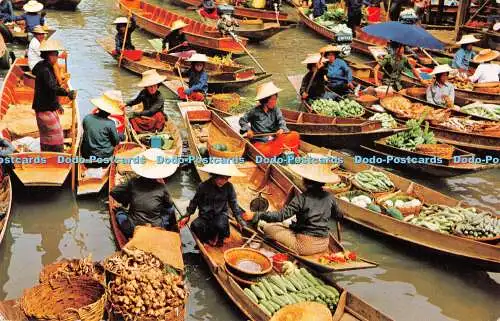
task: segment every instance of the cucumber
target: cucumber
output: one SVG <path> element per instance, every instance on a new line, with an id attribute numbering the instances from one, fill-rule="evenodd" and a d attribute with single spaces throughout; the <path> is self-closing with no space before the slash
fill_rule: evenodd
<path id="1" fill-rule="evenodd" d="M 271 276 L 271 281 L 278 287 L 282 290 L 282 291 L 284 295 L 287 291 L 287 288 L 285 284 L 281 278 L 279 276 L 275 275 L 276 276 Z"/>
<path id="2" fill-rule="evenodd" d="M 261 291 L 259 287 L 255 285 L 251 285 L 251 287 L 250 287 L 253 293 L 261 300 L 266 300 L 266 298 L 265 294 Z"/>
<path id="3" fill-rule="evenodd" d="M 326 298 L 333 298 L 336 296 L 324 287 L 326 286 L 319 286 L 315 288 L 317 289 L 324 294 Z"/>
<path id="4" fill-rule="evenodd" d="M 269 283 L 272 288 L 277 295 L 284 295 L 285 293 L 285 291 L 284 291 L 279 287 L 273 283 L 271 282 L 273 281 L 269 281 Z"/>
<path id="5" fill-rule="evenodd" d="M 262 283 L 270 295 L 270 298 L 274 297 L 276 294 L 270 284 L 266 279 L 264 279 L 261 281 L 261 285 Z"/>
<path id="6" fill-rule="evenodd" d="M 259 288 L 264 294 L 266 298 L 266 300 L 271 298 L 271 296 L 268 292 L 265 286 L 260 282 L 256 284 Z"/>
<path id="7" fill-rule="evenodd" d="M 291 304 L 293 304 L 298 303 L 292 294 L 294 293 L 290 294 L 288 294 L 286 295 L 289 300 L 290 302 L 291 300 Z"/>
<path id="8" fill-rule="evenodd" d="M 297 292 L 297 289 L 294 287 L 292 283 L 282 276 L 281 277 L 281 278 L 283 281 L 286 287 L 287 291 L 292 292 Z"/>
<path id="9" fill-rule="evenodd" d="M 272 317 L 272 313 L 263 305 L 262 304 L 258 304 L 259 308 L 269 317 Z"/>
<path id="10" fill-rule="evenodd" d="M 299 303 L 305 301 L 304 299 L 297 294 L 295 293 L 290 294 L 292 295 L 297 303 Z"/>
<path id="11" fill-rule="evenodd" d="M 331 286 L 327 285 L 325 285 L 324 288 L 332 293 L 335 297 L 339 297 L 340 295 L 339 291 L 335 288 Z"/>
<path id="12" fill-rule="evenodd" d="M 300 291 L 303 288 L 301 284 L 291 275 L 287 276 L 286 278 L 296 289 Z"/>
<path id="13" fill-rule="evenodd" d="M 284 294 L 286 295 L 281 296 L 281 299 L 287 304 L 285 305 L 289 305 L 292 304 L 292 300 L 289 298 L 288 294 Z"/>
<path id="14" fill-rule="evenodd" d="M 287 305 L 285 301 L 280 296 L 276 296 L 271 299 L 274 303 L 275 303 L 279 305 L 281 307 L 283 307 Z"/>
<path id="15" fill-rule="evenodd" d="M 315 285 L 320 285 L 317 279 L 305 269 L 303 268 L 301 268 L 300 271 L 302 275 L 306 278 L 312 283 Z"/>
<path id="16" fill-rule="evenodd" d="M 398 220 L 403 220 L 404 218 L 400 211 L 397 208 L 393 207 L 388 207 L 386 211 L 390 216 Z"/>
<path id="17" fill-rule="evenodd" d="M 295 273 L 295 277 L 299 279 L 305 285 L 304 287 L 306 288 L 312 286 L 314 286 L 314 284 L 304 276 L 300 272 L 298 269 Z"/>
<path id="18" fill-rule="evenodd" d="M 267 309 L 272 313 L 273 313 L 277 310 L 274 309 L 274 306 L 269 303 L 269 301 L 263 301 L 259 303 L 263 304 L 262 305 L 266 307 L 266 309 Z"/>
<path id="19" fill-rule="evenodd" d="M 257 297 L 249 288 L 245 288 L 244 291 L 244 292 L 254 303 L 258 304 L 259 302 L 259 301 Z"/>
<path id="20" fill-rule="evenodd" d="M 275 313 L 276 312 L 281 309 L 281 306 L 273 301 L 268 301 L 268 304 L 271 304 L 274 309 Z"/>

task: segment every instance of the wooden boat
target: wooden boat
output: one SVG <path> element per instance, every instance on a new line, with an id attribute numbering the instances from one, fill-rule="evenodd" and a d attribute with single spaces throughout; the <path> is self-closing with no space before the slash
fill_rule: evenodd
<path id="1" fill-rule="evenodd" d="M 223 36 L 218 32 L 216 28 L 188 18 L 141 0 L 119 0 L 118 3 L 121 11 L 126 15 L 130 12 L 134 16 L 139 27 L 159 37 L 165 37 L 170 31 L 170 25 L 175 21 L 179 19 L 183 20 L 188 26 L 184 28 L 187 40 L 191 47 L 207 52 L 215 52 L 227 54 L 230 53 L 234 55 L 241 55 L 245 53 L 241 46 L 236 40 L 229 36 Z M 248 39 L 240 38 L 241 44 L 246 45 Z M 218 34 L 214 35 L 215 30 Z"/>
<path id="2" fill-rule="evenodd" d="M 198 159 L 202 158 L 199 148 L 201 142 L 194 129 L 196 125 L 201 127 L 210 126 L 210 135 L 222 137 L 229 138 L 240 142 L 245 148 L 244 156 L 245 162 L 236 164 L 240 170 L 247 174 L 245 177 L 233 177 L 231 180 L 238 196 L 238 203 L 243 210 L 249 210 L 251 201 L 262 191 L 273 194 L 269 201 L 269 210 L 280 209 L 294 197 L 300 190 L 278 169 L 273 165 L 258 161 L 259 152 L 247 141 L 234 131 L 225 121 L 210 110 L 193 110 L 185 112 L 184 118 L 188 134 L 188 141 L 192 156 Z M 319 257 L 335 252 L 344 251 L 343 246 L 330 234 L 330 250 L 323 253 L 307 256 L 299 256 L 291 250 L 276 242 L 276 246 L 280 246 L 308 265 L 321 272 L 326 272 L 373 267 L 377 264 L 361 259 L 354 261 L 349 261 L 343 264 L 323 264 L 319 262 Z M 200 170 L 202 164 L 194 163 L 202 181 L 207 180 L 210 175 Z"/>
<path id="3" fill-rule="evenodd" d="M 240 65 L 230 66 L 222 66 L 212 63 L 206 63 L 206 69 L 209 75 L 208 83 L 210 92 L 217 92 L 240 89 L 251 84 L 267 78 L 272 74 L 264 73 L 256 73 L 254 68 Z M 179 58 L 174 56 L 162 54 L 158 55 L 154 52 L 148 51 L 144 51 L 140 60 L 136 61 L 124 57 L 122 60 L 122 66 L 132 72 L 139 75 L 144 72 L 151 69 L 156 69 L 159 74 L 166 76 L 170 80 L 179 79 L 178 72 L 174 66 Z M 114 49 L 114 40 L 110 38 L 99 39 L 98 42 L 111 56 Z M 180 65 L 184 68 L 189 68 L 189 63 L 184 61 Z M 183 82 L 188 83 L 187 77 Z M 119 57 L 112 56 L 116 59 Z"/>
<path id="4" fill-rule="evenodd" d="M 41 3 L 44 4 L 44 8 L 50 8 L 64 10 L 70 10 L 74 11 L 77 7 L 81 1 L 82 0 L 40 0 Z M 22 7 L 30 0 L 12 0 L 12 4 L 14 8 L 18 10 L 22 10 Z"/>
<path id="5" fill-rule="evenodd" d="M 11 181 L 9 176 L 3 176 L 2 172 L 2 180 L 0 183 L 0 246 L 9 226 L 9 220 L 11 215 L 12 197 L 12 186 Z"/>
<path id="6" fill-rule="evenodd" d="M 66 110 L 65 115 L 60 117 L 64 132 L 65 153 L 51 152 L 40 152 L 20 151 L 12 154 L 24 163 L 17 164 L 13 170 L 16 175 L 25 186 L 62 186 L 71 171 L 72 189 L 74 190 L 76 181 L 75 164 L 70 160 L 76 157 L 81 135 L 80 115 L 76 100 L 71 101 L 66 97 L 60 97 L 60 102 Z M 31 106 L 33 101 L 35 80 L 33 75 L 29 71 L 28 63 L 26 58 L 17 58 L 8 73 L 2 86 L 1 95 L 2 95 L 0 115 L 0 119 L 6 122 L 9 121 L 9 126 L 22 127 L 22 130 L 26 130 L 24 124 L 14 123 L 16 117 L 5 118 L 9 109 L 17 105 L 28 113 L 32 112 Z M 4 130 L 5 137 L 13 141 L 18 138 L 39 136 L 34 115 L 25 118 L 34 132 L 28 133 L 8 130 Z M 17 150 L 23 150 L 20 146 Z"/>
<path id="7" fill-rule="evenodd" d="M 203 243 L 192 233 L 201 254 L 213 275 L 223 290 L 244 315 L 251 321 L 266 321 L 271 320 L 260 307 L 248 298 L 243 289 L 250 285 L 246 281 L 233 275 L 226 267 L 224 257 L 224 252 L 229 249 L 244 246 L 246 241 L 244 237 L 249 238 L 252 234 L 250 230 L 244 230 L 241 234 L 232 223 L 230 226 L 230 236 L 225 242 L 223 247 L 217 248 Z M 388 321 L 392 319 L 362 300 L 336 284 L 329 279 L 323 278 L 326 283 L 338 289 L 341 294 L 335 311 L 332 320 L 337 321 L 351 321 L 358 320 L 363 321 L 367 320 L 374 321 Z M 273 253 L 280 253 L 280 249 L 263 243 L 261 248 Z M 273 270 L 269 274 L 276 275 L 277 271 Z M 314 270 L 310 272 L 314 275 Z"/>
<path id="8" fill-rule="evenodd" d="M 77 169 L 77 195 L 79 196 L 99 193 L 107 183 L 109 178 L 109 172 L 111 164 L 102 168 L 101 169 L 101 177 L 91 176 L 88 175 L 89 170 L 83 162 L 78 162 Z M 80 154 L 79 152 L 79 157 L 81 157 Z"/>
<path id="9" fill-rule="evenodd" d="M 18 42 L 24 44 L 28 43 L 28 34 L 25 30 L 25 25 L 24 21 L 19 21 L 17 22 L 13 22 L 4 24 L 4 25 L 7 29 L 9 33 L 7 38 L 14 42 Z M 57 30 L 51 27 L 47 27 L 46 30 L 48 32 L 45 39 L 49 39 L 56 31 Z"/>
<path id="10" fill-rule="evenodd" d="M 0 33 L 0 68 L 3 69 L 9 69 L 11 65 L 11 62 L 10 51 L 6 44 L 4 39 L 2 35 Z"/>

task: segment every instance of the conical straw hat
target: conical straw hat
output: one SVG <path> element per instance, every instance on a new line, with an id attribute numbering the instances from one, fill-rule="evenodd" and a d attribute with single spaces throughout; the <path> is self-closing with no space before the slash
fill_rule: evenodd
<path id="1" fill-rule="evenodd" d="M 56 51 L 61 51 L 65 50 L 65 49 L 60 42 L 61 41 L 50 39 L 42 41 L 42 42 L 39 49 L 41 52 Z"/>
<path id="2" fill-rule="evenodd" d="M 184 21 L 179 19 L 173 22 L 170 28 L 171 30 L 172 31 L 186 27 L 187 25 Z"/>
<path id="3" fill-rule="evenodd" d="M 172 159 L 171 161 L 168 161 L 169 156 L 162 150 L 157 148 L 152 148 L 143 152 L 138 155 L 140 158 L 144 157 L 144 163 L 139 163 L 135 162 L 131 164 L 132 170 L 138 175 L 146 178 L 155 179 L 165 178 L 170 176 L 175 173 L 179 165 L 179 164 Z"/>
<path id="4" fill-rule="evenodd" d="M 331 321 L 333 317 L 330 311 L 326 305 L 320 303 L 314 302 L 303 302 L 289 305 L 288 305 L 280 309 L 269 321 Z"/>
<path id="5" fill-rule="evenodd" d="M 209 163 L 199 168 L 200 170 L 205 172 L 207 173 L 231 177 L 241 177 L 246 176 L 245 174 L 238 169 L 234 163 L 218 164 L 220 163 Z"/>
<path id="6" fill-rule="evenodd" d="M 30 1 L 26 3 L 23 7 L 23 10 L 26 12 L 34 13 L 39 12 L 44 8 L 43 4 L 35 0 L 30 0 Z"/>
<path id="7" fill-rule="evenodd" d="M 310 54 L 306 57 L 307 58 L 300 63 L 304 64 L 315 64 L 319 62 L 321 58 L 321 55 L 316 53 L 314 54 Z"/>
<path id="8" fill-rule="evenodd" d="M 100 97 L 91 99 L 91 103 L 98 108 L 112 115 L 120 115 L 124 113 L 119 107 L 123 104 L 121 91 L 111 90 L 106 92 Z"/>
<path id="9" fill-rule="evenodd" d="M 208 62 L 208 57 L 204 54 L 194 53 L 190 58 L 185 61 L 189 62 Z"/>
<path id="10" fill-rule="evenodd" d="M 468 44 L 478 42 L 482 40 L 475 38 L 475 36 L 473 35 L 464 35 L 459 42 L 456 43 L 460 45 L 464 44 Z"/>
<path id="11" fill-rule="evenodd" d="M 127 24 L 128 22 L 128 21 L 127 17 L 119 17 L 115 19 L 112 24 Z"/>
<path id="12" fill-rule="evenodd" d="M 317 182 L 331 184 L 335 184 L 341 181 L 340 177 L 336 174 L 331 171 L 332 164 L 328 163 L 323 164 L 307 163 L 305 164 L 290 164 L 286 167 L 297 175 L 310 180 Z"/>
<path id="13" fill-rule="evenodd" d="M 500 52 L 495 50 L 487 49 L 483 49 L 473 58 L 473 62 L 476 63 L 482 63 L 494 60 L 500 56 Z"/>
<path id="14" fill-rule="evenodd" d="M 45 34 L 49 33 L 42 27 L 44 26 L 38 25 L 34 27 L 32 33 L 37 34 Z"/>
<path id="15" fill-rule="evenodd" d="M 430 74 L 431 75 L 435 75 L 443 73 L 448 73 L 454 70 L 448 65 L 446 64 L 443 65 L 440 65 L 436 66 Z"/>
<path id="16" fill-rule="evenodd" d="M 332 52 L 341 52 L 341 48 L 340 48 L 337 46 L 332 45 L 328 45 L 324 47 L 323 46 L 320 50 L 320 53 L 325 54 L 323 53 Z"/>
<path id="17" fill-rule="evenodd" d="M 274 95 L 282 91 L 283 90 L 279 88 L 271 81 L 257 86 L 257 89 L 256 100 L 260 100 Z"/>
<path id="18" fill-rule="evenodd" d="M 136 85 L 139 87 L 147 87 L 159 84 L 165 81 L 167 78 L 166 76 L 162 76 L 158 74 L 158 73 L 154 68 L 143 73 L 142 74 L 142 80 Z"/>

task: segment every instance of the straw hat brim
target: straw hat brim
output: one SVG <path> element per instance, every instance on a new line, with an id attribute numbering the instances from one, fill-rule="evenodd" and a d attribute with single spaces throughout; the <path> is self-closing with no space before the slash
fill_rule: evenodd
<path id="1" fill-rule="evenodd" d="M 140 157 L 146 157 L 147 153 L 153 154 L 156 156 L 154 161 L 148 161 L 146 158 L 146 162 L 142 163 L 134 162 L 131 165 L 131 169 L 139 176 L 151 179 L 159 179 L 166 178 L 174 174 L 179 166 L 178 162 L 162 163 L 158 162 L 157 157 L 163 157 L 166 159 L 170 156 L 166 154 L 160 149 L 150 149 L 143 152 L 138 155 Z"/>
<path id="2" fill-rule="evenodd" d="M 335 184 L 340 182 L 341 180 L 339 176 L 331 171 L 331 164 L 325 163 L 327 164 L 289 164 L 288 169 L 297 175 L 303 178 L 317 182 L 321 183 L 330 184 Z"/>
<path id="3" fill-rule="evenodd" d="M 102 97 L 97 97 L 99 98 L 95 98 L 91 99 L 91 103 L 96 107 L 101 110 L 106 112 L 112 115 L 118 115 L 123 114 L 123 111 L 117 107 L 110 104 L 107 100 Z"/>
<path id="4" fill-rule="evenodd" d="M 321 58 L 320 56 L 310 55 L 312 56 L 309 56 L 304 60 L 300 63 L 305 64 L 315 64 L 319 62 Z"/>
<path id="5" fill-rule="evenodd" d="M 312 321 L 310 320 L 319 321 L 332 321 L 332 315 L 329 309 L 323 304 L 315 302 L 303 302 L 289 305 L 288 305 L 280 309 L 269 321 Z"/>
<path id="6" fill-rule="evenodd" d="M 277 87 L 273 84 L 273 86 L 271 86 L 268 88 L 263 88 L 259 89 L 258 87 L 258 91 L 255 99 L 258 100 L 273 96 L 273 95 L 277 94 L 282 91 L 282 89 Z"/>
<path id="7" fill-rule="evenodd" d="M 34 4 L 28 3 L 24 5 L 23 8 L 24 11 L 27 12 L 33 13 L 42 11 L 44 7 L 43 4 L 39 3 Z"/>
<path id="8" fill-rule="evenodd" d="M 246 176 L 246 174 L 242 172 L 233 164 L 215 164 L 211 163 L 203 166 L 198 169 L 200 170 L 207 173 L 212 174 L 231 177 L 242 177 Z"/>
<path id="9" fill-rule="evenodd" d="M 43 52 L 64 51 L 65 49 L 58 41 L 54 40 L 47 40 L 43 41 L 39 48 L 39 52 Z"/>
<path id="10" fill-rule="evenodd" d="M 48 34 L 48 33 L 42 26 L 38 26 L 34 28 L 32 32 L 34 34 Z"/>
<path id="11" fill-rule="evenodd" d="M 500 52 L 498 51 L 494 51 L 492 50 L 491 52 L 485 55 L 481 55 L 479 54 L 474 57 L 473 60 L 474 63 L 479 63 L 488 62 L 494 60 L 500 56 Z"/>
<path id="12" fill-rule="evenodd" d="M 137 85 L 137 87 L 143 87 L 141 88 L 157 85 L 163 83 L 167 78 L 168 77 L 164 76 L 158 74 L 158 75 L 151 76 L 141 80 Z"/>
<path id="13" fill-rule="evenodd" d="M 325 54 L 323 53 L 332 52 L 341 52 L 341 49 L 337 46 L 330 45 L 323 47 L 320 49 L 320 53 Z"/>
<path id="14" fill-rule="evenodd" d="M 470 38 L 462 39 L 456 43 L 459 45 L 468 44 L 474 43 L 482 41 L 481 40 L 474 37 L 468 37 Z"/>
<path id="15" fill-rule="evenodd" d="M 172 26 L 170 30 L 173 31 L 184 28 L 189 25 L 185 24 L 187 23 L 182 22 L 175 26 Z"/>
<path id="16" fill-rule="evenodd" d="M 435 75 L 443 73 L 448 73 L 453 71 L 453 70 L 450 66 L 446 65 L 443 65 L 446 67 L 440 68 L 436 67 L 430 74 L 431 75 Z"/>
<path id="17" fill-rule="evenodd" d="M 191 57 L 185 61 L 189 62 L 208 62 L 208 57 L 205 56 L 207 55 L 202 55 L 195 54 Z"/>

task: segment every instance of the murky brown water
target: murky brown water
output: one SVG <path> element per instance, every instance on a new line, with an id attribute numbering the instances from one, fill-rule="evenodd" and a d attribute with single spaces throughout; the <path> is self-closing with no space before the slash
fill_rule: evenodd
<path id="1" fill-rule="evenodd" d="M 378 262 L 380 267 L 368 270 L 331 274 L 332 278 L 379 309 L 397 320 L 413 321 L 430 320 L 465 320 L 492 321 L 500 318 L 500 274 L 478 272 L 456 263 L 446 263 L 433 256 L 351 227 L 346 227 L 344 235 L 345 245 L 368 259 Z M 92 253 L 95 259 L 102 259 L 115 251 L 104 195 L 76 200 L 67 187 L 63 189 L 35 189 L 25 190 L 17 186 L 10 228 L 0 248 L 0 299 L 20 297 L 24 288 L 34 285 L 42 266 L 64 257 L 81 257 Z M 119 14 L 112 0 L 83 0 L 77 12 L 48 12 L 49 24 L 59 28 L 54 38 L 61 39 L 71 54 L 69 64 L 73 86 L 79 90 L 79 100 L 82 116 L 90 110 L 89 99 L 109 89 L 121 89 L 126 97 L 134 96 L 138 90 L 134 85 L 140 79 L 126 71 L 117 69 L 114 61 L 96 43 L 96 39 L 113 30 L 109 24 Z M 285 90 L 280 96 L 280 105 L 293 107 L 297 105 L 294 91 L 285 76 L 304 71 L 299 63 L 305 55 L 324 45 L 324 41 L 303 26 L 280 33 L 271 40 L 251 48 L 265 69 L 274 74 L 273 80 Z M 188 231 L 184 229 L 182 233 L 188 278 L 191 288 L 188 320 L 244 320 L 242 316 L 220 289 L 195 249 Z M 444 180 L 429 180 L 424 176 L 416 177 L 418 181 L 475 205 L 482 205 L 498 211 L 500 207 L 500 171 L 496 170 Z M 192 198 L 198 178 L 192 168 L 185 168 L 170 179 L 169 186 L 175 200 Z M 133 35 L 137 45 L 147 46 L 148 34 L 138 31 Z M 168 114 L 180 124 L 180 116 L 172 101 L 168 106 Z M 250 96 L 255 93 L 252 87 L 241 93 Z M 240 60 L 245 63 L 252 63 L 247 57 Z M 179 8 L 173 8 L 179 12 L 186 12 Z M 158 2 L 165 6 L 170 6 L 165 2 Z"/>

